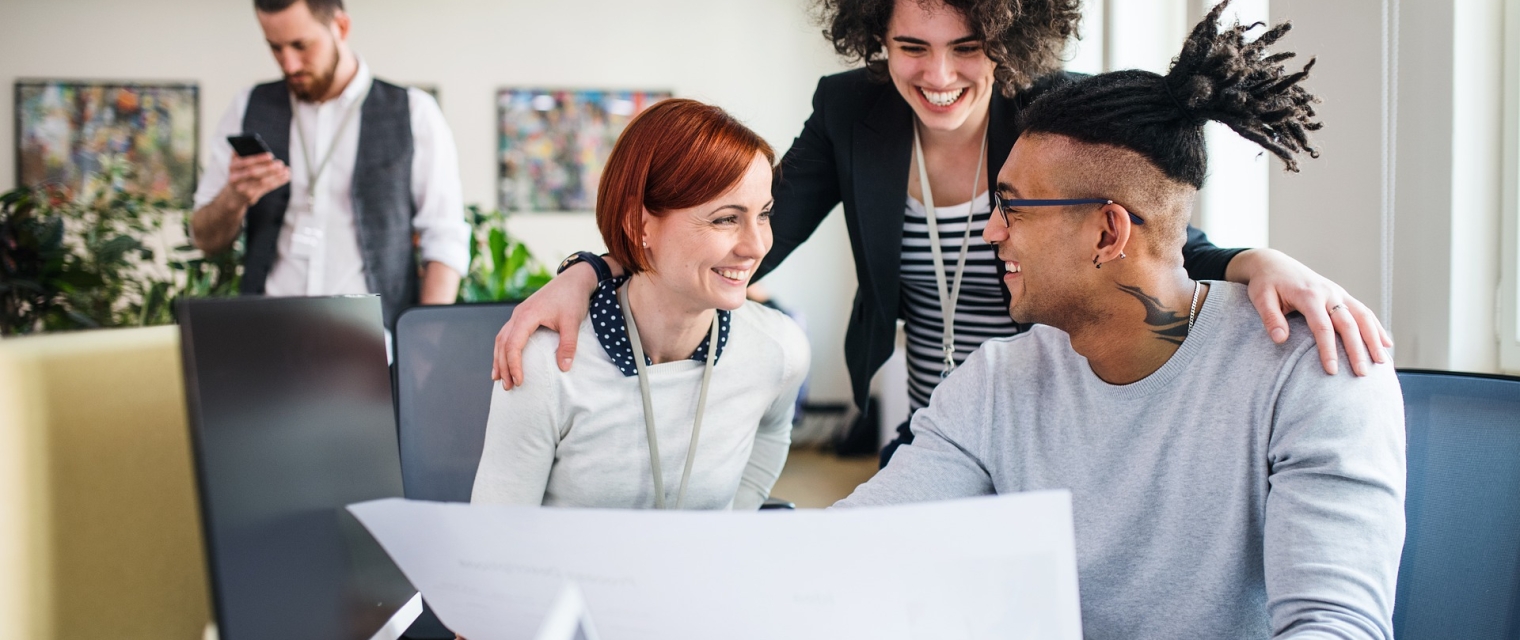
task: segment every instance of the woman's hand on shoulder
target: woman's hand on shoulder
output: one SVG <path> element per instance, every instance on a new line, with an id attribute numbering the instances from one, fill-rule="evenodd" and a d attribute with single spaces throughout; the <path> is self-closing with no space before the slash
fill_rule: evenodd
<path id="1" fill-rule="evenodd" d="M 559 336 L 559 345 L 556 351 L 556 361 L 562 371 L 569 372 L 575 354 L 579 326 L 588 313 L 590 298 L 598 284 L 595 272 L 591 266 L 583 263 L 572 266 L 514 308 L 512 315 L 496 337 L 492 365 L 492 379 L 501 381 L 503 389 L 510 390 L 524 382 L 522 355 L 528 340 L 540 326 L 556 331 Z"/>
<path id="2" fill-rule="evenodd" d="M 1303 315 L 1316 341 L 1322 365 L 1327 373 L 1334 374 L 1339 370 L 1335 336 L 1340 336 L 1353 372 L 1360 377 L 1369 373 L 1369 351 L 1371 361 L 1386 363 L 1389 359 L 1387 349 L 1393 346 L 1391 337 L 1368 307 L 1348 294 L 1345 289 L 1280 251 L 1268 249 L 1252 249 L 1236 255 L 1227 268 L 1227 280 L 1247 284 L 1250 299 L 1260 314 L 1266 329 L 1273 342 L 1282 343 L 1288 338 L 1289 326 L 1285 314 L 1296 310 Z"/>

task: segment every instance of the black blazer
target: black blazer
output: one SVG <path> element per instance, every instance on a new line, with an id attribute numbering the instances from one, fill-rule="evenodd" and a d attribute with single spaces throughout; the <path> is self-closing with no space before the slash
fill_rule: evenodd
<path id="1" fill-rule="evenodd" d="M 891 83 L 871 81 L 862 68 L 821 78 L 813 99 L 813 113 L 782 160 L 774 195 L 772 225 L 774 244 L 756 273 L 757 280 L 772 270 L 813 233 L 833 208 L 842 201 L 859 284 L 845 340 L 845 352 L 855 403 L 865 409 L 872 375 L 893 354 L 900 303 L 900 263 L 913 124 L 913 111 Z M 1047 90 L 1080 76 L 1062 73 L 1049 76 L 1010 99 L 994 93 L 991 100 L 988 136 L 987 175 L 996 177 L 1019 135 L 1017 116 L 1022 109 Z M 1183 250 L 1186 268 L 1192 278 L 1222 280 L 1229 261 L 1240 250 L 1222 249 L 1210 244 L 1202 232 L 1189 226 L 1189 239 Z"/>

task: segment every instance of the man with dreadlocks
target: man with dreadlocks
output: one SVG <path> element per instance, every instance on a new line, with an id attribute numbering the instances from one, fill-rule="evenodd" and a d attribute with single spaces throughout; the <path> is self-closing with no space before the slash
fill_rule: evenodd
<path id="1" fill-rule="evenodd" d="M 1024 129 L 997 179 L 998 211 L 983 234 L 1006 264 L 1013 319 L 1040 325 L 1018 336 L 990 340 L 941 384 L 911 425 L 918 438 L 840 505 L 876 505 L 1044 489 L 1068 489 L 1072 493 L 1084 634 L 1089 638 L 1390 638 L 1395 582 L 1404 534 L 1404 433 L 1400 390 L 1391 364 L 1376 364 L 1364 378 L 1321 371 L 1302 318 L 1292 317 L 1292 338 L 1278 345 L 1262 334 L 1244 285 L 1190 280 L 1180 255 L 1191 204 L 1205 177 L 1204 121 L 1219 120 L 1296 168 L 1295 154 L 1315 155 L 1306 133 L 1315 129 L 1313 97 L 1299 85 L 1313 63 L 1294 73 L 1282 68 L 1291 53 L 1270 54 L 1265 49 L 1289 30 L 1286 23 L 1248 41 L 1249 27 L 1218 28 L 1223 2 L 1194 30 L 1167 75 L 1125 70 L 1082 79 L 1048 93 L 1025 111 Z"/>

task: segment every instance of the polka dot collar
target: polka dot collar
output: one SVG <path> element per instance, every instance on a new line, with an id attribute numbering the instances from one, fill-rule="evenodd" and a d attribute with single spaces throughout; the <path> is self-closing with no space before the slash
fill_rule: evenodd
<path id="1" fill-rule="evenodd" d="M 627 327 L 616 292 L 629 278 L 625 276 L 603 280 L 591 298 L 590 316 L 599 342 L 604 349 L 626 378 L 638 375 L 631 344 L 628 339 Z M 717 352 L 714 356 L 715 363 L 721 357 L 729 335 L 731 322 L 731 311 L 719 309 L 717 313 L 719 327 Z M 710 340 L 709 334 L 688 359 L 697 361 L 706 361 Z M 653 366 L 652 362 L 646 354 L 646 366 Z"/>

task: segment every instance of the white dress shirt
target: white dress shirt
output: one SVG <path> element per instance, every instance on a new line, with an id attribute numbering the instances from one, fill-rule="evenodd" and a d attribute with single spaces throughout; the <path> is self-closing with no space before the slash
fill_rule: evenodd
<path id="1" fill-rule="evenodd" d="M 341 126 L 349 111 L 360 109 L 374 78 L 362 58 L 356 75 L 339 97 L 319 104 L 296 100 L 290 134 L 291 195 L 277 243 L 277 255 L 266 281 L 265 294 L 273 296 L 299 296 L 373 293 L 366 283 L 355 222 L 352 188 L 361 124 L 358 112 L 346 127 Z M 424 91 L 412 87 L 407 90 L 414 150 L 411 174 L 411 193 L 417 210 L 412 223 L 419 236 L 422 262 L 439 262 L 464 275 L 468 270 L 470 229 L 465 220 L 455 141 L 436 101 Z M 225 137 L 241 133 L 251 88 L 242 91 L 220 120 L 210 145 L 208 164 L 203 167 L 194 202 L 197 210 L 211 202 L 226 184 L 232 149 Z M 332 157 L 309 196 L 308 164 L 317 165 L 332 149 Z M 305 251 L 296 245 L 298 236 L 313 230 L 320 230 L 318 241 Z"/>

